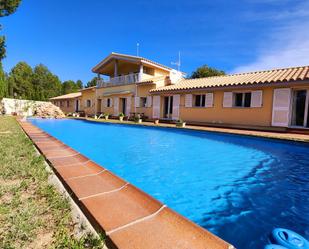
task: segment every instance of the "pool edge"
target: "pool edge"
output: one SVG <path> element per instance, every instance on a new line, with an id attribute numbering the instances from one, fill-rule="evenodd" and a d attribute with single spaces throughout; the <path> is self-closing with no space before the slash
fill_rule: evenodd
<path id="1" fill-rule="evenodd" d="M 48 162 L 59 179 L 63 184 L 72 197 L 75 202 L 81 209 L 97 231 L 104 232 L 107 236 L 107 247 L 112 248 L 184 248 L 223 249 L 230 249 L 234 248 L 233 246 L 164 205 L 146 193 L 107 170 L 65 144 L 29 122 L 16 119 L 21 127 L 36 147 Z M 108 211 L 106 215 L 103 210 Z"/>
<path id="2" fill-rule="evenodd" d="M 208 126 L 188 125 L 184 127 L 177 127 L 173 124 L 164 123 L 154 124 L 150 122 L 137 123 L 129 121 L 108 120 L 101 120 L 90 118 L 75 118 L 69 117 L 68 120 L 80 120 L 98 123 L 115 124 L 128 125 L 149 127 L 178 129 L 199 131 L 228 134 L 235 135 L 262 138 L 283 141 L 298 142 L 300 143 L 309 144 L 309 135 L 303 134 L 290 133 L 286 132 L 285 133 L 269 131 L 248 130 L 244 129 L 232 128 L 212 127 Z"/>

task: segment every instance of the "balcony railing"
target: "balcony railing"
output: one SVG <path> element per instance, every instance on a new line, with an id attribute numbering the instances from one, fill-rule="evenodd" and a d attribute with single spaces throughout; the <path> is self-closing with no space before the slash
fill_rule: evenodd
<path id="1" fill-rule="evenodd" d="M 98 79 L 97 82 L 97 87 L 106 87 L 110 86 L 121 85 L 132 84 L 140 81 L 140 73 L 133 73 L 131 74 L 114 77 L 109 77 L 111 78 L 107 81 L 103 81 L 102 79 Z"/>

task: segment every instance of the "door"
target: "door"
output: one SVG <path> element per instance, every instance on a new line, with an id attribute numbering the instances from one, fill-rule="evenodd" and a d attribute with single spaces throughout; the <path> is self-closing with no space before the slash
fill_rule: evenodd
<path id="1" fill-rule="evenodd" d="M 103 100 L 99 99 L 97 101 L 97 113 L 100 114 L 101 112 L 102 105 L 102 101 Z"/>
<path id="2" fill-rule="evenodd" d="M 121 112 L 126 115 L 127 115 L 126 110 L 126 98 L 121 98 Z"/>
<path id="3" fill-rule="evenodd" d="M 308 113 L 309 105 L 309 90 L 295 90 L 293 93 L 293 100 L 292 111 L 291 124 L 292 126 L 303 127 L 309 127 L 309 117 Z"/>
<path id="4" fill-rule="evenodd" d="M 172 119 L 173 109 L 173 96 L 165 96 L 164 99 L 164 111 L 163 109 L 164 118 L 168 119 Z"/>
<path id="5" fill-rule="evenodd" d="M 76 100 L 75 103 L 75 112 L 78 112 L 79 110 L 79 100 Z"/>

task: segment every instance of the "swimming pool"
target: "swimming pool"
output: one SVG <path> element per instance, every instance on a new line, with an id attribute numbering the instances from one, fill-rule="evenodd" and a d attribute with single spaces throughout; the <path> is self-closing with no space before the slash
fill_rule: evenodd
<path id="1" fill-rule="evenodd" d="M 267 241 L 267 234 L 275 227 L 283 227 L 291 229 L 309 238 L 309 145 L 305 144 L 242 136 L 180 129 L 149 127 L 115 124 L 99 123 L 76 120 L 60 120 L 32 119 L 31 122 L 47 132 L 128 181 L 142 189 L 175 210 L 229 242 L 239 249 L 263 248 Z"/>

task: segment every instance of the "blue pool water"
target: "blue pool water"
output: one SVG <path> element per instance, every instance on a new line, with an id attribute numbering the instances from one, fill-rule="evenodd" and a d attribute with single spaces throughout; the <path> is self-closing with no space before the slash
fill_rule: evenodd
<path id="1" fill-rule="evenodd" d="M 175 210 L 229 242 L 239 249 L 254 249 L 263 248 L 267 241 L 267 235 L 274 227 L 283 227 L 291 229 L 309 238 L 309 146 L 305 144 L 233 135 L 177 129 L 96 123 L 76 120 L 49 120 L 33 119 L 31 122 L 113 172 L 142 189 Z"/>

